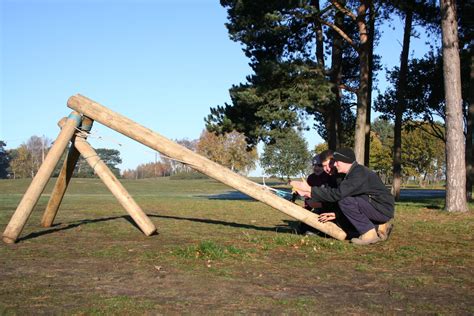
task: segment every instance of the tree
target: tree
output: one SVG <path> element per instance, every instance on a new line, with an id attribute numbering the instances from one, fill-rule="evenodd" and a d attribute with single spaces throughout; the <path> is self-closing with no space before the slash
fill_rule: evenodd
<path id="1" fill-rule="evenodd" d="M 9 173 L 8 170 L 10 166 L 10 158 L 5 148 L 6 147 L 6 143 L 5 142 L 0 140 L 0 179 L 4 179 L 8 177 Z"/>
<path id="2" fill-rule="evenodd" d="M 161 159 L 163 163 L 170 166 L 171 170 L 170 169 L 171 174 L 181 173 L 182 172 L 193 172 L 192 168 L 178 161 L 169 158 L 163 155 L 161 155 Z M 184 139 L 179 139 L 173 140 L 178 144 L 183 146 L 192 151 L 195 153 L 198 140 L 190 140 L 186 138 L 182 138 Z"/>
<path id="3" fill-rule="evenodd" d="M 447 163 L 446 174 L 446 202 L 445 209 L 448 211 L 459 211 L 464 212 L 468 211 L 466 200 L 466 167 L 464 159 L 459 159 L 459 153 L 465 153 L 465 147 L 463 129 L 461 84 L 460 61 L 459 52 L 456 8 L 456 4 L 450 0 L 440 0 L 441 12 L 442 43 L 443 59 L 443 69 L 446 103 L 446 159 Z"/>
<path id="4" fill-rule="evenodd" d="M 244 135 L 235 131 L 221 135 L 214 134 L 205 130 L 202 133 L 197 143 L 196 149 L 198 153 L 230 169 L 235 172 L 246 174 L 250 171 L 255 168 L 256 161 L 258 157 L 256 149 L 249 149 Z"/>
<path id="5" fill-rule="evenodd" d="M 101 160 L 103 161 L 114 174 L 116 177 L 120 177 L 120 169 L 116 166 L 122 162 L 119 151 L 115 149 L 98 148 L 96 151 Z M 83 178 L 95 177 L 94 171 L 84 158 L 81 156 L 78 161 L 76 166 L 75 173 L 76 177 L 85 177 Z"/>
<path id="6" fill-rule="evenodd" d="M 14 175 L 14 177 L 24 178 L 25 177 L 29 177 L 33 178 L 44 160 L 47 154 L 52 143 L 52 141 L 45 137 L 40 137 L 33 135 L 24 143 L 18 148 L 14 150 L 10 151 L 11 161 L 11 171 Z"/>
<path id="7" fill-rule="evenodd" d="M 31 159 L 30 164 L 32 172 L 32 178 L 36 174 L 39 168 L 43 162 L 47 154 L 52 143 L 52 141 L 44 136 L 40 137 L 33 134 L 26 142 L 26 146 L 30 154 Z"/>
<path id="8" fill-rule="evenodd" d="M 392 193 L 397 201 L 400 197 L 400 193 L 402 178 L 402 172 L 401 168 L 402 162 L 402 127 L 405 104 L 404 98 L 406 94 L 408 65 L 408 56 L 410 43 L 410 39 L 412 31 L 413 11 L 413 5 L 414 1 L 410 0 L 408 4 L 404 9 L 405 13 L 405 21 L 403 43 L 400 59 L 400 67 L 399 76 L 397 81 L 396 94 L 395 117 L 393 153 L 393 174 Z"/>
<path id="9" fill-rule="evenodd" d="M 152 162 L 138 165 L 135 170 L 128 169 L 123 172 L 122 177 L 128 179 L 137 179 L 152 178 L 170 176 L 171 174 L 171 165 L 166 162 L 157 161 L 159 162 Z"/>
<path id="10" fill-rule="evenodd" d="M 260 163 L 266 174 L 280 177 L 290 179 L 290 177 L 299 176 L 306 174 L 310 165 L 311 156 L 307 148 L 307 144 L 302 135 L 302 134 L 290 128 L 286 133 L 283 133 L 271 143 L 264 146 L 263 152 Z"/>
<path id="11" fill-rule="evenodd" d="M 380 118 L 376 118 L 371 126 L 371 140 L 370 144 L 371 148 L 370 153 L 370 165 L 372 169 L 378 173 L 385 183 L 390 183 L 392 175 L 392 169 L 391 171 L 393 152 L 393 145 L 394 125 L 387 120 Z"/>
<path id="12" fill-rule="evenodd" d="M 249 172 L 255 168 L 258 156 L 256 148 L 250 149 L 248 147 L 244 135 L 235 131 L 234 131 L 225 135 L 225 146 L 227 153 L 227 163 L 232 171 L 239 172 L 246 175 Z"/>
<path id="13" fill-rule="evenodd" d="M 362 147 L 361 159 L 364 154 L 364 140 L 366 135 L 369 97 L 372 46 L 369 34 L 375 31 L 375 27 L 367 27 L 368 13 L 372 0 L 349 1 L 331 1 L 325 2 L 326 6 L 320 10 L 319 1 L 248 1 L 222 0 L 221 4 L 227 9 L 229 21 L 226 25 L 232 40 L 242 42 L 244 52 L 250 59 L 250 64 L 255 74 L 248 77 L 248 82 L 231 88 L 230 92 L 232 103 L 211 109 L 211 113 L 206 120 L 208 130 L 223 133 L 234 129 L 245 134 L 250 144 L 255 145 L 261 140 L 268 143 L 278 136 L 279 130 L 294 127 L 305 128 L 304 119 L 309 115 L 314 116 L 319 127 L 324 127 L 330 148 L 341 144 L 345 134 L 343 129 L 345 114 L 349 114 L 349 122 L 356 122 L 357 147 Z M 330 70 L 324 69 L 323 38 L 332 39 L 332 64 Z M 342 94 L 341 89 L 357 95 L 357 118 L 353 120 L 349 108 L 352 104 L 352 97 Z M 322 24 L 326 30 L 326 35 L 322 36 L 323 29 Z"/>
<path id="14" fill-rule="evenodd" d="M 33 176 L 31 166 L 31 154 L 28 150 L 26 144 L 22 144 L 19 148 L 11 150 L 9 154 L 12 158 L 10 164 L 11 171 L 14 179 L 21 178 L 27 178 Z"/>
<path id="15" fill-rule="evenodd" d="M 403 148 L 402 157 L 404 173 L 405 177 L 409 176 L 417 178 L 420 186 L 424 186 L 428 180 L 439 180 L 439 175 L 444 173 L 445 167 L 445 143 L 440 139 L 425 131 L 431 129 L 431 125 L 427 122 L 409 122 L 404 125 L 402 132 L 402 136 L 404 144 Z M 422 126 L 425 128 L 418 128 Z M 440 126 L 441 129 L 445 130 Z"/>

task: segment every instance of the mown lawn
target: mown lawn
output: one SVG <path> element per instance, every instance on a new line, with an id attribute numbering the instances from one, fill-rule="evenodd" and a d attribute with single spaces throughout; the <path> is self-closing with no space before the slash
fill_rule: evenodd
<path id="1" fill-rule="evenodd" d="M 388 241 L 367 247 L 359 247 L 329 238 L 300 236 L 295 233 L 296 222 L 291 218 L 261 203 L 241 196 L 232 189 L 212 180 L 175 180 L 163 179 L 123 181 L 124 185 L 158 228 L 158 235 L 146 237 L 131 222 L 130 218 L 98 179 L 73 179 L 53 227 L 41 228 L 39 224 L 51 190 L 51 182 L 15 245 L 0 244 L 0 315 L 49 314 L 209 314 L 348 314 L 420 314 L 461 315 L 474 313 L 474 282 L 473 211 L 466 214 L 449 214 L 443 211 L 443 199 L 417 199 L 405 200 L 397 204 L 394 232 Z M 3 232 L 29 182 L 22 180 L 1 180 L 0 185 L 0 228 Z"/>

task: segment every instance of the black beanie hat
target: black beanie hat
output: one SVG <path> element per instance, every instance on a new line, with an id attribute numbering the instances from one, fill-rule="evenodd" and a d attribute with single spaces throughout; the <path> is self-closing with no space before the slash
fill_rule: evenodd
<path id="1" fill-rule="evenodd" d="M 320 165 L 322 163 L 321 160 L 320 155 L 315 155 L 312 159 L 312 164 L 313 166 L 318 165 Z"/>
<path id="2" fill-rule="evenodd" d="M 339 161 L 346 163 L 352 163 L 356 160 L 354 151 L 350 148 L 341 148 L 337 150 L 335 150 L 333 156 L 334 160 Z"/>

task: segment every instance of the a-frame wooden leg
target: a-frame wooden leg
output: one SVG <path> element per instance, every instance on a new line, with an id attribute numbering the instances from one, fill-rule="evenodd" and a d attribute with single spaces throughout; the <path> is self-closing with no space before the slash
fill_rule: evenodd
<path id="1" fill-rule="evenodd" d="M 86 140 L 80 137 L 76 137 L 74 141 L 74 145 L 83 157 L 93 169 L 116 198 L 129 214 L 145 235 L 149 236 L 156 232 L 156 227 L 130 195 L 103 161 L 99 157 L 96 152 Z"/>
<path id="2" fill-rule="evenodd" d="M 33 209 L 37 203 L 54 170 L 66 148 L 76 131 L 76 128 L 81 124 L 81 116 L 76 112 L 72 112 L 58 136 L 45 159 L 24 195 L 3 234 L 3 241 L 6 243 L 14 243 L 17 239 L 24 227 Z"/>
<path id="3" fill-rule="evenodd" d="M 59 208 L 73 174 L 74 170 L 80 154 L 72 142 L 68 152 L 68 153 L 56 182 L 45 210 L 41 222 L 41 227 L 51 227 L 57 214 Z M 87 132 L 91 131 L 93 121 L 89 118 L 84 116 L 82 120 L 81 129 L 82 131 Z M 59 125 L 62 128 L 63 123 Z"/>

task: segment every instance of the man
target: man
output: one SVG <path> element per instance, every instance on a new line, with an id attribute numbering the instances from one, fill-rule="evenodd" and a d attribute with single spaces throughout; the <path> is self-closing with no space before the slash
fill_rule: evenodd
<path id="1" fill-rule="evenodd" d="M 327 150 L 313 157 L 312 161 L 313 171 L 306 180 L 306 183 L 311 187 L 317 186 L 318 187 L 326 187 L 326 186 L 335 188 L 337 186 L 335 175 L 329 172 L 326 172 L 323 166 L 323 160 L 327 159 L 326 155 L 328 151 Z M 328 203 L 316 202 L 309 197 L 305 197 L 304 206 L 305 209 L 312 211 L 320 215 L 320 221 L 328 215 L 334 215 L 334 218 L 329 218 L 326 220 L 331 220 L 335 219 L 335 213 L 331 213 L 334 208 L 333 203 Z M 313 235 L 317 233 L 312 227 L 302 222 L 299 226 L 298 231 L 300 234 Z M 298 193 L 294 193 L 298 197 Z M 310 195 L 309 190 L 307 195 Z M 332 156 L 332 150 L 331 152 L 331 158 Z"/>
<path id="2" fill-rule="evenodd" d="M 355 155 L 351 148 L 343 148 L 333 153 L 334 166 L 340 174 L 345 174 L 344 178 L 337 188 L 312 187 L 310 195 L 312 201 L 337 202 L 340 210 L 360 234 L 359 238 L 352 238 L 351 240 L 354 244 L 363 245 L 373 244 L 382 240 L 386 240 L 391 232 L 392 226 L 389 222 L 394 216 L 394 199 L 377 174 L 366 167 L 357 163 L 355 159 Z M 308 185 L 303 183 L 292 183 L 297 190 L 308 191 Z"/>

